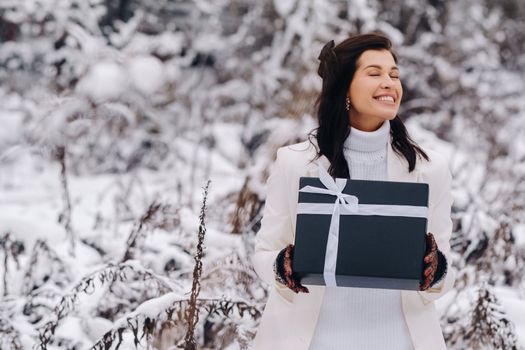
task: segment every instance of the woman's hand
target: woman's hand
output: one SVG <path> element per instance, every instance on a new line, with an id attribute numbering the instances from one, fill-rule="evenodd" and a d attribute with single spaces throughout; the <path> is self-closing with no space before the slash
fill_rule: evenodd
<path id="1" fill-rule="evenodd" d="M 437 244 L 432 233 L 427 233 L 426 240 L 426 251 L 424 259 L 424 265 L 423 280 L 420 286 L 420 290 L 423 291 L 429 288 L 434 281 L 438 269 L 439 259 Z"/>
<path id="2" fill-rule="evenodd" d="M 294 247 L 293 245 L 289 245 L 282 250 L 278 255 L 275 262 L 274 269 L 276 276 L 276 280 L 281 283 L 286 285 L 290 289 L 296 293 L 302 292 L 305 293 L 309 293 L 308 289 L 304 286 L 300 284 L 299 280 L 293 272 L 292 266 Z"/>

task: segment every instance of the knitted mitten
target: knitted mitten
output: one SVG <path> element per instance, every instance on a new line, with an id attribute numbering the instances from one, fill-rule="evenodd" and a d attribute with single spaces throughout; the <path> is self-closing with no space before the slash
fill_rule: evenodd
<path id="1" fill-rule="evenodd" d="M 280 251 L 274 263 L 274 269 L 275 277 L 276 281 L 286 286 L 290 289 L 296 293 L 302 292 L 307 293 L 309 292 L 307 288 L 300 284 L 299 280 L 292 270 L 292 262 L 293 258 L 294 246 L 293 245 L 289 245 Z"/>
<path id="2" fill-rule="evenodd" d="M 437 247 L 437 244 L 432 233 L 428 233 L 426 239 L 426 251 L 424 259 L 424 268 L 423 275 L 420 281 L 420 290 L 422 291 L 426 290 L 440 281 L 445 276 L 447 268 L 447 262 L 445 257 L 442 253 Z"/>

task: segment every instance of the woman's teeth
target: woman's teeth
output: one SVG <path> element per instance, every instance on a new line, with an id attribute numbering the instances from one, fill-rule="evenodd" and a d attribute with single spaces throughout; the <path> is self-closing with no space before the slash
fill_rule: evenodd
<path id="1" fill-rule="evenodd" d="M 382 96 L 375 98 L 380 101 L 385 101 L 394 102 L 394 100 L 392 96 Z"/>

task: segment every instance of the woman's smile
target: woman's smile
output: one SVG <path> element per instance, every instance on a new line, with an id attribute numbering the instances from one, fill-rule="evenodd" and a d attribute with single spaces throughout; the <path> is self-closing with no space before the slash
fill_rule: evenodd
<path id="1" fill-rule="evenodd" d="M 375 101 L 376 101 L 384 105 L 391 106 L 396 106 L 396 102 L 395 104 L 396 99 L 393 95 L 387 94 L 383 94 L 373 97 Z"/>

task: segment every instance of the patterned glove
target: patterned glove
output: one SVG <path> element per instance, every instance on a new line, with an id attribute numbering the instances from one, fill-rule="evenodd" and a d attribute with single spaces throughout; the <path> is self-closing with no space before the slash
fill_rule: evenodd
<path id="1" fill-rule="evenodd" d="M 294 246 L 293 245 L 289 245 L 280 251 L 274 263 L 274 267 L 275 279 L 280 283 L 287 286 L 290 289 L 296 293 L 302 292 L 307 293 L 309 292 L 307 288 L 300 284 L 299 280 L 292 270 L 292 262 L 293 258 Z"/>
<path id="2" fill-rule="evenodd" d="M 438 248 L 436 242 L 432 233 L 427 233 L 426 240 L 426 251 L 424 259 L 424 268 L 423 275 L 420 281 L 420 290 L 424 291 L 428 289 L 437 283 L 445 276 L 447 267 L 447 262 L 445 257 Z"/>

